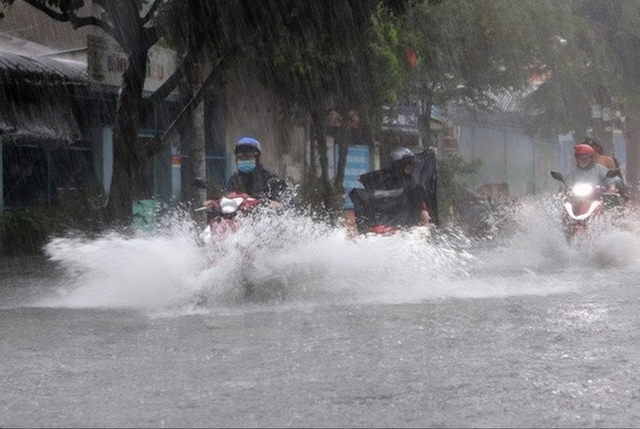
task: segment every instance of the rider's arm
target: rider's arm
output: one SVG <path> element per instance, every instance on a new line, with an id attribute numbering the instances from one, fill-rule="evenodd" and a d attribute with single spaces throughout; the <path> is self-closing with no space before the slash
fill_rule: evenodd
<path id="1" fill-rule="evenodd" d="M 426 189 L 420 185 L 422 201 L 420 216 L 420 226 L 428 226 L 431 222 L 431 218 L 429 214 L 429 211 L 427 203 L 427 196 Z"/>
<path id="2" fill-rule="evenodd" d="M 624 182 L 619 175 L 612 177 L 607 177 L 607 175 L 611 170 L 605 167 L 603 168 L 598 164 L 601 179 L 603 183 L 610 191 L 615 192 L 620 190 L 624 188 Z"/>
<path id="3" fill-rule="evenodd" d="M 431 221 L 431 219 L 427 210 L 421 210 L 420 217 L 420 223 L 422 226 L 426 226 L 430 225 Z"/>
<path id="4" fill-rule="evenodd" d="M 563 192 L 570 188 L 575 184 L 576 180 L 576 170 L 574 170 L 567 174 L 564 179 L 564 182 L 561 187 L 560 192 Z"/>

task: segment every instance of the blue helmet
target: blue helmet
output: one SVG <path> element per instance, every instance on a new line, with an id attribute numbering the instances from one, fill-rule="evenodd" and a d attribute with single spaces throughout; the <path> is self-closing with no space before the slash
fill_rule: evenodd
<path id="1" fill-rule="evenodd" d="M 250 137 L 242 137 L 236 142 L 235 149 L 235 154 L 242 153 L 254 153 L 257 155 L 261 155 L 261 146 L 258 140 L 254 138 Z"/>

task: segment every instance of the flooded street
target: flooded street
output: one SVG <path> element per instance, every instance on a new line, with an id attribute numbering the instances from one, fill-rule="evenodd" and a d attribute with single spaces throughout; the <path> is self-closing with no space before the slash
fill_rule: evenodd
<path id="1" fill-rule="evenodd" d="M 342 427 L 348 426 L 525 427 L 631 427 L 640 425 L 639 385 L 640 317 L 638 235 L 628 230 L 606 230 L 587 245 L 568 247 L 558 230 L 528 218 L 510 239 L 467 244 L 450 238 L 387 237 L 347 240 L 340 233 L 315 230 L 301 220 L 291 222 L 291 236 L 279 230 L 278 238 L 293 241 L 283 248 L 256 253 L 251 280 L 260 284 L 279 284 L 286 292 L 280 299 L 246 302 L 237 292 L 243 259 L 233 254 L 215 267 L 208 267 L 186 232 L 126 239 L 114 235 L 91 241 L 67 239 L 51 244 L 48 259 L 7 259 L 2 261 L 0 371 L 0 427 L 82 426 L 141 427 L 289 426 Z"/>
<path id="2" fill-rule="evenodd" d="M 640 0 L 438 0 L 260 1 L 184 0 L 0 0 L 0 428 L 443 427 L 640 427 Z"/>

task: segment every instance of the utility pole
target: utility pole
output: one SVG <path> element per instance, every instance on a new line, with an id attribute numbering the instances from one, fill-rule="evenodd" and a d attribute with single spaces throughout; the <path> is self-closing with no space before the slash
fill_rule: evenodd
<path id="1" fill-rule="evenodd" d="M 611 97 L 602 89 L 597 96 L 596 100 L 591 106 L 591 124 L 593 132 L 593 136 L 598 137 L 602 143 L 603 148 L 605 155 L 614 156 L 613 145 L 613 116 L 611 107 L 612 103 Z"/>

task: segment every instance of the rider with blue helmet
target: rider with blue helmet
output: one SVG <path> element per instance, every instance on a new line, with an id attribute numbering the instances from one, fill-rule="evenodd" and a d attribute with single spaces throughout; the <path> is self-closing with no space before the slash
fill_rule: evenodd
<path id="1" fill-rule="evenodd" d="M 273 195 L 270 185 L 274 179 L 280 179 L 278 175 L 269 169 L 263 166 L 260 160 L 262 152 L 260 141 L 252 137 L 242 137 L 237 141 L 235 146 L 236 164 L 238 171 L 230 177 L 227 188 L 228 192 L 242 192 L 259 199 L 269 198 L 273 199 L 277 195 Z"/>

